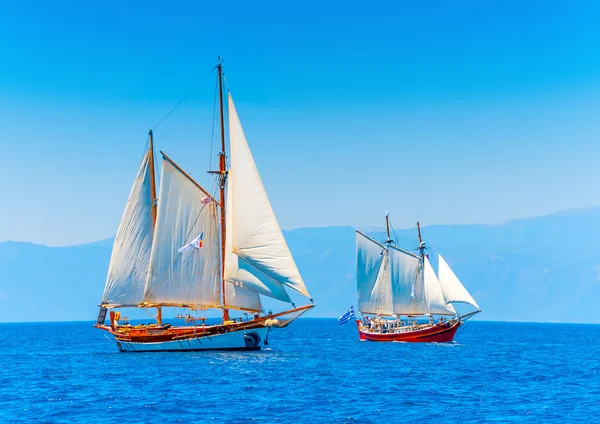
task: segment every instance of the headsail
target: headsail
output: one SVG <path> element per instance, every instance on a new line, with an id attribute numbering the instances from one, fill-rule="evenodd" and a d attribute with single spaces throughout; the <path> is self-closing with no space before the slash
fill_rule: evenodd
<path id="1" fill-rule="evenodd" d="M 468 292 L 443 258 L 439 254 L 439 269 L 438 267 L 439 280 L 442 292 L 446 302 L 449 303 L 457 302 L 464 303 L 471 305 L 480 311 L 480 308 L 473 298 Z"/>
<path id="2" fill-rule="evenodd" d="M 192 306 L 197 307 L 212 307 L 220 305 L 220 261 L 216 203 L 212 201 L 206 202 L 208 194 L 177 166 L 163 154 L 163 161 L 156 227 L 154 237 L 149 271 L 143 299 L 144 303 L 154 305 Z M 192 248 L 181 253 L 177 251 L 198 237 L 203 232 L 203 247 Z"/>
<path id="3" fill-rule="evenodd" d="M 309 294 L 299 273 L 276 219 L 248 145 L 231 97 L 229 95 L 229 116 L 231 168 L 228 178 L 227 238 L 231 237 L 230 249 L 226 251 L 226 267 L 225 276 L 227 281 L 236 281 L 245 288 L 282 300 L 289 301 L 289 297 L 284 296 L 285 290 L 277 286 L 282 284 L 310 298 Z"/>
<path id="4" fill-rule="evenodd" d="M 451 304 L 447 304 L 442 293 L 439 281 L 427 257 L 425 257 L 424 262 L 423 283 L 428 312 L 432 314 L 449 315 L 456 315 L 456 312 Z"/>
<path id="5" fill-rule="evenodd" d="M 226 299 L 228 308 L 240 309 L 258 312 L 262 311 L 262 306 L 259 294 L 253 291 L 248 290 L 233 283 L 225 282 L 227 297 Z"/>
<path id="6" fill-rule="evenodd" d="M 286 302 L 292 302 L 288 294 L 282 284 L 247 261 L 236 254 L 233 247 L 233 235 L 235 231 L 233 216 L 233 194 L 236 187 L 230 183 L 228 188 L 226 202 L 226 218 L 228 223 L 225 246 L 225 281 L 239 288 L 231 297 L 227 290 L 228 286 L 226 286 L 226 299 L 228 305 L 243 307 L 239 305 L 235 305 L 229 300 L 236 296 L 240 300 L 241 289 L 245 289 L 255 293 L 260 294 Z M 257 295 L 258 302 L 252 295 L 245 294 L 243 303 L 250 303 L 255 306 L 260 304 L 260 300 Z M 228 174 L 230 181 L 235 174 L 233 167 L 230 167 Z"/>
<path id="7" fill-rule="evenodd" d="M 102 299 L 102 305 L 109 306 L 135 306 L 142 300 L 149 265 L 154 227 L 152 181 L 153 175 L 151 155 L 154 153 L 149 149 L 145 153 L 142 163 L 135 180 L 118 230 L 115 238 L 104 292 Z"/>
<path id="8" fill-rule="evenodd" d="M 391 281 L 394 302 L 393 303 L 394 313 L 400 315 L 419 315 L 428 313 L 427 305 L 423 291 L 416 288 L 416 286 L 422 283 L 422 276 L 420 259 L 415 255 L 397 248 L 393 246 L 389 246 L 390 267 Z"/>

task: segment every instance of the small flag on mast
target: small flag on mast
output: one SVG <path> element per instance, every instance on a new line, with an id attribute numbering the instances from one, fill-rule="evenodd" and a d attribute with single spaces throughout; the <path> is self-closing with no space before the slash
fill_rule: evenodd
<path id="1" fill-rule="evenodd" d="M 348 311 L 338 318 L 339 325 L 345 324 L 347 322 L 353 319 L 356 319 L 356 316 L 352 305 L 348 310 Z"/>
<path id="2" fill-rule="evenodd" d="M 193 241 L 182 247 L 178 249 L 178 253 L 182 253 L 192 248 L 198 248 L 196 249 L 202 248 L 203 244 L 203 237 L 204 233 L 202 231 L 199 236 L 194 239 Z"/>

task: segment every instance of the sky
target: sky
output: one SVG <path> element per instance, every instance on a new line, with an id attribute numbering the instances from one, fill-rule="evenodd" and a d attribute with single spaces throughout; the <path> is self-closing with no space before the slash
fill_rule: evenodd
<path id="1" fill-rule="evenodd" d="M 388 1 L 373 2 L 189 1 L 25 1 L 0 3 L 0 233 L 0 240 L 18 240 L 61 246 L 98 240 L 114 236 L 146 144 L 147 133 L 207 75 L 195 91 L 155 130 L 155 143 L 201 183 L 212 188 L 207 170 L 217 164 L 213 120 L 217 56 L 223 57 L 226 78 L 261 176 L 282 228 L 337 225 L 382 226 L 385 212 L 390 212 L 395 228 L 407 228 L 418 219 L 425 224 L 491 223 L 600 203 L 600 54 L 600 3 L 593 1 Z"/>

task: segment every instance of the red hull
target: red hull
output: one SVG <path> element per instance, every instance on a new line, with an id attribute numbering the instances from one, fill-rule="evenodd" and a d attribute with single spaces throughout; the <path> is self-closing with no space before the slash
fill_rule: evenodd
<path id="1" fill-rule="evenodd" d="M 359 335 L 360 340 L 376 341 L 383 342 L 452 342 L 457 330 L 461 324 L 461 321 L 448 322 L 413 330 L 409 330 L 398 333 L 372 333 L 362 330 L 361 325 L 361 321 L 357 320 Z"/>

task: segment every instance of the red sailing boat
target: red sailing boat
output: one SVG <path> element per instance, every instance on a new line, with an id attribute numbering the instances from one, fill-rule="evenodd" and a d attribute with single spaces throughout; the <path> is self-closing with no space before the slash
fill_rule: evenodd
<path id="1" fill-rule="evenodd" d="M 419 242 L 418 255 L 397 247 L 395 241 L 390 238 L 389 217 L 386 213 L 387 240 L 381 243 L 356 230 L 357 261 L 358 308 L 363 317 L 357 321 L 360 340 L 410 342 L 451 342 L 460 326 L 467 320 L 481 311 L 477 304 L 441 256 L 439 256 L 439 268 L 436 274 L 425 252 L 428 246 L 422 241 L 420 225 L 417 221 Z M 452 303 L 463 303 L 473 306 L 476 310 L 461 316 L 455 310 Z"/>
<path id="2" fill-rule="evenodd" d="M 120 351 L 136 352 L 151 351 L 178 351 L 220 349 L 254 350 L 266 345 L 269 332 L 273 327 L 284 327 L 314 306 L 277 222 L 247 142 L 232 99 L 228 95 L 228 117 L 224 113 L 221 63 L 216 66 L 218 84 L 221 143 L 218 171 L 208 171 L 216 176 L 219 194 L 214 197 L 164 153 L 158 197 L 155 184 L 153 133 L 149 133 L 149 145 L 136 178 L 115 240 L 96 327 L 113 335 Z M 130 325 L 121 315 L 121 308 L 138 308 L 156 311 L 156 324 Z M 291 304 L 292 308 L 278 313 L 264 313 L 261 296 Z M 181 312 L 175 317 L 184 321 L 173 325 L 162 320 L 163 308 L 176 308 Z M 311 303 L 296 308 L 287 290 L 292 290 L 309 299 Z M 222 321 L 213 325 L 207 323 L 207 311 L 211 309 L 222 310 Z M 109 310 L 109 324 L 104 323 Z M 230 143 L 226 152 L 226 137 Z"/>

